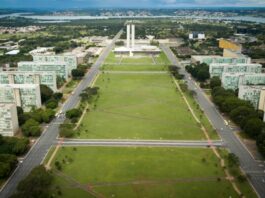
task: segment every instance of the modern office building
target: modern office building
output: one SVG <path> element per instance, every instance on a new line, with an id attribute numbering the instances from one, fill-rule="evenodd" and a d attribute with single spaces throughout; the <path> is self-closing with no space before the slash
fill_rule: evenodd
<path id="1" fill-rule="evenodd" d="M 263 73 L 224 73 L 223 72 L 221 82 L 222 80 L 222 85 L 225 89 L 229 89 L 236 90 L 241 85 L 265 85 L 265 74 Z"/>
<path id="2" fill-rule="evenodd" d="M 238 97 L 241 99 L 248 101 L 253 105 L 255 109 L 258 109 L 259 107 L 261 91 L 265 91 L 265 86 L 254 86 L 244 85 L 240 85 L 239 88 Z"/>
<path id="3" fill-rule="evenodd" d="M 61 77 L 67 80 L 69 76 L 67 66 L 65 62 L 19 62 L 18 65 L 18 71 L 29 72 L 56 72 L 56 75 Z"/>
<path id="4" fill-rule="evenodd" d="M 191 59 L 192 63 L 205 63 L 209 65 L 214 63 L 221 64 L 246 64 L 251 63 L 251 59 L 250 58 L 245 56 L 236 58 L 230 57 L 226 57 L 214 55 L 212 56 L 192 56 Z"/>
<path id="5" fill-rule="evenodd" d="M 43 72 L 32 72 L 10 71 L 6 71 L 4 72 L 0 72 L 0 84 L 41 84 L 46 85 L 52 89 L 55 93 L 57 90 L 56 78 L 56 73 L 55 71 Z"/>
<path id="6" fill-rule="evenodd" d="M 67 67 L 68 71 L 68 74 L 71 75 L 71 72 L 72 70 L 77 68 L 77 57 L 74 55 L 33 55 L 33 61 L 36 62 L 51 63 L 56 64 L 60 63 L 65 63 Z"/>
<path id="7" fill-rule="evenodd" d="M 17 132 L 19 128 L 17 111 L 16 104 L 14 103 L 4 104 L 0 103 L 0 135 L 5 136 L 14 136 L 16 132 Z"/>
<path id="8" fill-rule="evenodd" d="M 22 107 L 25 112 L 31 111 L 32 107 L 40 108 L 41 106 L 41 102 L 40 85 L 38 84 L 0 84 L 0 103 L 14 103 L 18 106 Z"/>
<path id="9" fill-rule="evenodd" d="M 262 65 L 260 64 L 210 64 L 209 68 L 209 72 L 211 77 L 218 76 L 221 80 L 223 72 L 224 73 L 261 73 L 262 67 Z"/>

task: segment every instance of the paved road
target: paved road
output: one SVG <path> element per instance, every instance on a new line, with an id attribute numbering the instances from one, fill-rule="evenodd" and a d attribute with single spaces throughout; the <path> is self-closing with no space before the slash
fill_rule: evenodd
<path id="1" fill-rule="evenodd" d="M 225 124 L 224 120 L 215 106 L 212 102 L 208 100 L 203 91 L 200 87 L 198 87 L 194 81 L 181 65 L 179 63 L 177 59 L 170 49 L 170 48 L 163 44 L 161 44 L 161 49 L 165 52 L 172 64 L 180 66 L 180 73 L 185 75 L 185 79 L 187 83 L 190 90 L 194 90 L 196 93 L 196 99 L 199 104 L 210 120 L 213 125 L 216 129 L 230 151 L 238 156 L 240 160 L 241 168 L 249 175 L 249 179 L 254 188 L 258 194 L 261 198 L 265 198 L 265 162 L 256 161 L 252 156 L 247 149 L 236 136 L 235 131 Z"/>
<path id="2" fill-rule="evenodd" d="M 20 181 L 28 175 L 33 168 L 39 165 L 45 157 L 50 147 L 52 146 L 58 135 L 58 128 L 61 123 L 63 123 L 64 119 L 63 117 L 57 117 L 49 124 L 47 128 L 39 139 L 37 143 L 33 146 L 27 155 L 24 159 L 23 163 L 19 164 L 19 165 L 2 190 L 0 193 L 0 198 L 7 198 L 15 192 L 16 187 Z M 80 100 L 79 95 L 82 91 L 85 88 L 92 82 L 94 78 L 99 72 L 99 68 L 114 46 L 115 43 L 122 33 L 122 29 L 114 38 L 111 44 L 105 48 L 105 49 L 98 59 L 93 65 L 90 70 L 86 75 L 83 80 L 75 90 L 75 94 L 71 95 L 62 108 L 63 113 L 72 108 L 74 108 L 79 101 Z"/>
<path id="3" fill-rule="evenodd" d="M 172 141 L 164 140 L 166 141 L 156 140 L 110 140 L 112 139 L 107 140 L 107 139 L 102 140 L 96 139 L 98 140 L 92 140 L 86 139 L 88 140 L 76 139 L 67 139 L 63 141 L 62 143 L 60 139 L 54 143 L 57 144 L 59 143 L 65 146 L 119 146 L 132 147 L 137 146 L 141 147 L 142 146 L 147 147 L 145 146 L 160 147 L 210 147 L 208 146 L 222 147 L 224 146 L 223 142 L 220 140 L 210 142 L 206 141 Z"/>

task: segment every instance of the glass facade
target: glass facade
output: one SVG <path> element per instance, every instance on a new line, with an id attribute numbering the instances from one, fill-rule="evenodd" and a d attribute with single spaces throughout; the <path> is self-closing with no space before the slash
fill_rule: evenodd
<path id="1" fill-rule="evenodd" d="M 31 71 L 36 72 L 41 71 L 45 72 L 52 71 L 56 72 L 56 75 L 61 77 L 65 79 L 68 79 L 68 72 L 67 67 L 65 63 L 50 63 L 32 62 L 19 62 L 18 65 L 18 71 L 22 71 L 26 72 L 27 71 Z"/>
<path id="2" fill-rule="evenodd" d="M 69 73 L 70 75 L 72 70 L 77 68 L 77 60 L 76 56 L 72 55 L 34 55 L 33 57 L 33 61 L 36 62 L 44 62 L 49 63 L 49 62 L 53 63 L 60 62 L 65 62 Z"/>
<path id="3" fill-rule="evenodd" d="M 18 86 L 13 84 L 11 85 L 0 85 L 0 103 L 14 103 L 18 105 L 16 106 L 21 106 L 25 112 L 31 111 L 32 107 L 40 108 L 41 106 L 41 102 L 40 89 L 39 85 L 33 84 L 35 85 L 20 85 Z"/>
<path id="4" fill-rule="evenodd" d="M 29 72 L 0 72 L 0 84 L 41 84 L 46 85 L 56 92 L 57 90 L 56 77 L 56 73 L 54 72 Z"/>

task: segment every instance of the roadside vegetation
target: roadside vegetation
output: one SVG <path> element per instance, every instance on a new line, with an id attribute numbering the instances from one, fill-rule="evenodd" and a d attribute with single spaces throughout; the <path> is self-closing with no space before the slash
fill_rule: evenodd
<path id="1" fill-rule="evenodd" d="M 226 90 L 219 85 L 221 84 L 216 84 L 215 86 L 211 86 L 212 88 L 211 95 L 214 103 L 219 107 L 220 111 L 226 113 L 242 130 L 244 132 L 252 139 L 256 140 L 257 146 L 261 154 L 265 157 L 265 125 L 263 121 L 262 122 L 263 113 L 254 109 L 254 107 L 247 101 L 239 99 L 236 95 L 232 90 Z"/>
<path id="2" fill-rule="evenodd" d="M 28 150 L 29 148 L 29 140 L 26 138 L 8 137 L 4 137 L 0 135 L 0 188 L 2 183 L 2 182 L 10 176 L 16 167 L 18 163 L 18 161 L 17 157 L 24 155 Z"/>

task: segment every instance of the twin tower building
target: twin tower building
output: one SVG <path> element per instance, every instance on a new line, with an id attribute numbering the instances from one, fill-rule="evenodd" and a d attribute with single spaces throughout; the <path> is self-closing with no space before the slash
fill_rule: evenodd
<path id="1" fill-rule="evenodd" d="M 135 46 L 135 25 L 133 24 L 127 24 L 127 40 L 126 44 L 127 48 L 134 48 Z"/>

